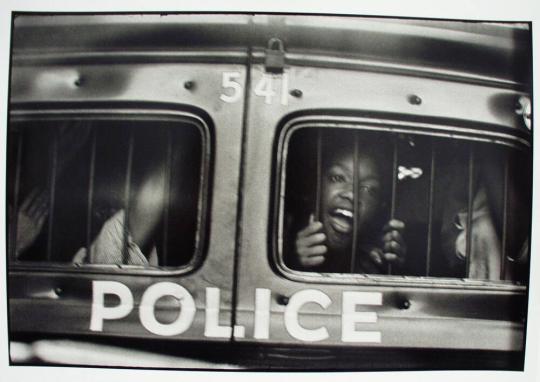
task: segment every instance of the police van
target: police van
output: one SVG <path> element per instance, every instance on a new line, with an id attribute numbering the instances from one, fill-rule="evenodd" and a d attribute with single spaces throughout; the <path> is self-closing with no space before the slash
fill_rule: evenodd
<path id="1" fill-rule="evenodd" d="M 532 69 L 530 24 L 277 14 L 13 14 L 7 142 L 8 300 L 11 363 L 183 368 L 325 370 L 482 369 L 522 370 L 524 365 L 530 248 L 532 169 L 531 103 Z"/>

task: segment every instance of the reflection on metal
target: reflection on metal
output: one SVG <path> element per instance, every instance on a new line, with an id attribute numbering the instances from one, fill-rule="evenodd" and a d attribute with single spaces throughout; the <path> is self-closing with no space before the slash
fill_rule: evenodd
<path id="1" fill-rule="evenodd" d="M 91 134 L 91 148 L 89 164 L 89 178 L 88 189 L 87 196 L 88 194 L 87 211 L 86 234 L 86 240 L 87 256 L 88 260 L 92 265 L 94 262 L 93 253 L 91 244 L 92 238 L 92 220 L 95 179 L 95 167 L 96 155 L 97 133 L 96 129 L 92 129 Z"/>
<path id="2" fill-rule="evenodd" d="M 434 140 L 432 138 L 431 143 L 431 152 L 430 175 L 428 201 L 428 231 L 427 235 L 426 258 L 426 271 L 425 275 L 428 276 L 430 275 L 431 267 L 432 245 L 433 226 L 434 202 L 434 189 L 435 179 L 436 153 Z"/>
<path id="3" fill-rule="evenodd" d="M 469 278 L 469 274 L 471 262 L 472 250 L 472 224 L 474 211 L 473 210 L 474 196 L 475 188 L 474 182 L 475 162 L 475 156 L 473 143 L 469 143 L 468 166 L 468 187 L 467 216 L 466 239 L 465 278 Z"/>
<path id="4" fill-rule="evenodd" d="M 508 216 L 508 194 L 509 168 L 509 164 L 510 156 L 507 155 L 504 166 L 504 187 L 503 191 L 502 226 L 501 256 L 501 270 L 500 279 L 504 281 L 505 277 L 507 264 L 506 250 L 507 242 L 507 234 L 508 224 L 507 220 Z"/>
<path id="5" fill-rule="evenodd" d="M 317 132 L 316 155 L 317 167 L 316 172 L 317 179 L 315 204 L 315 219 L 320 222 L 322 218 L 320 208 L 321 210 L 321 198 L 322 176 L 322 147 L 323 133 L 323 129 L 318 129 Z"/>
<path id="6" fill-rule="evenodd" d="M 123 264 L 129 264 L 129 248 L 128 250 L 130 212 L 131 202 L 130 198 L 131 190 L 132 167 L 133 161 L 134 139 L 132 130 L 129 130 L 129 138 L 127 158 L 125 183 L 124 192 L 124 201 L 125 211 L 123 229 L 123 238 L 122 261 Z"/>
<path id="7" fill-rule="evenodd" d="M 354 137 L 353 169 L 353 219 L 352 242 L 351 251 L 350 270 L 351 274 L 355 272 L 355 263 L 357 254 L 358 246 L 358 221 L 360 217 L 359 202 L 359 176 L 358 172 L 359 158 L 359 134 L 355 132 Z"/>
<path id="8" fill-rule="evenodd" d="M 163 218 L 163 233 L 162 256 L 161 265 L 168 265 L 168 241 L 169 219 L 170 197 L 170 191 L 172 172 L 172 157 L 173 153 L 172 146 L 172 132 L 169 127 L 167 130 L 167 138 L 166 161 L 164 187 L 165 197 L 164 195 Z"/>
<path id="9" fill-rule="evenodd" d="M 55 205 L 56 182 L 58 167 L 58 149 L 59 131 L 54 128 L 53 136 L 53 140 L 49 154 L 50 158 L 49 165 L 49 179 L 48 183 L 49 199 L 49 217 L 48 222 L 47 245 L 46 259 L 50 262 L 52 259 L 52 247 L 54 223 Z"/>
<path id="10" fill-rule="evenodd" d="M 14 182 L 14 199 L 11 213 L 12 225 L 10 232 L 9 243 L 9 256 L 10 260 L 16 260 L 17 256 L 17 235 L 18 219 L 19 205 L 20 183 L 22 160 L 23 144 L 24 140 L 22 131 L 16 134 L 17 143 L 15 177 Z"/>
<path id="11" fill-rule="evenodd" d="M 390 216 L 390 220 L 395 219 L 396 202 L 397 184 L 398 173 L 397 175 L 398 161 L 398 136 L 394 134 L 393 139 L 392 174 L 391 173 L 392 178 L 391 199 Z M 388 264 L 387 274 L 392 275 L 392 265 Z"/>

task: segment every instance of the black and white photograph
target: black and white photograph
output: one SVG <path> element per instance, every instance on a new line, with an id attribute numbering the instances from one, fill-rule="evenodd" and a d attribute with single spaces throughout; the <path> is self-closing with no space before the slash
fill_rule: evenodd
<path id="1" fill-rule="evenodd" d="M 224 371 L 324 375 L 388 373 L 393 380 L 410 371 L 504 372 L 521 378 L 538 356 L 537 302 L 531 299 L 531 286 L 538 286 L 534 255 L 533 166 L 533 17 L 417 17 L 387 14 L 238 11 L 145 11 L 10 10 L 10 44 L 4 52 L 8 61 L 3 125 L 5 236 L 4 244 L 5 364 L 11 370 L 112 370 L 179 373 Z"/>

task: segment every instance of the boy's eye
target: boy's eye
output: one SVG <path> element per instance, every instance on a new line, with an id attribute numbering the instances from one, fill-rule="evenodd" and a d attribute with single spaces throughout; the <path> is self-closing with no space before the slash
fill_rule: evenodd
<path id="1" fill-rule="evenodd" d="M 360 185 L 359 188 L 359 192 L 362 193 L 366 193 L 371 196 L 375 197 L 378 196 L 379 192 L 379 188 L 374 186 L 368 185 Z"/>
<path id="2" fill-rule="evenodd" d="M 333 174 L 335 175 L 330 175 L 329 178 L 330 182 L 335 183 L 341 183 L 346 181 L 345 177 L 343 175 Z"/>

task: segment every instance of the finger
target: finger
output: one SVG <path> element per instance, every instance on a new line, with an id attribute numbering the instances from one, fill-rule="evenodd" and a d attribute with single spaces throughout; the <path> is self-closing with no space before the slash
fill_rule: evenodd
<path id="1" fill-rule="evenodd" d="M 375 250 L 370 251 L 369 255 L 371 260 L 377 265 L 380 266 L 382 266 L 384 261 L 383 262 L 383 257 L 381 252 L 377 249 L 373 249 Z"/>
<path id="2" fill-rule="evenodd" d="M 396 242 L 397 243 L 401 246 L 405 247 L 405 242 L 402 236 L 399 232 L 394 230 L 388 233 L 383 236 L 383 242 L 384 244 L 392 242 Z"/>
<path id="3" fill-rule="evenodd" d="M 323 226 L 321 222 L 315 222 L 311 223 L 305 228 L 298 233 L 298 238 L 305 237 L 317 232 L 321 230 Z"/>
<path id="4" fill-rule="evenodd" d="M 385 233 L 383 237 L 383 241 L 388 242 L 394 240 L 400 242 L 403 240 L 401 233 L 397 230 L 392 230 L 390 231 Z"/>
<path id="5" fill-rule="evenodd" d="M 21 212 L 22 211 L 26 211 L 32 204 L 34 200 L 38 195 L 39 194 L 39 190 L 38 189 L 34 189 L 28 194 L 23 202 L 20 207 Z"/>
<path id="6" fill-rule="evenodd" d="M 326 235 L 323 233 L 317 233 L 309 236 L 298 239 L 297 244 L 299 246 L 306 247 L 310 247 L 317 244 L 323 243 L 326 239 Z"/>
<path id="7" fill-rule="evenodd" d="M 39 212 L 47 203 L 48 202 L 42 192 L 41 194 L 34 199 L 32 203 L 29 207 L 27 211 L 28 215 L 32 217 L 34 217 L 39 214 Z"/>
<path id="8" fill-rule="evenodd" d="M 393 241 L 386 242 L 384 243 L 383 250 L 386 254 L 386 252 L 391 253 L 396 253 L 400 254 L 402 251 L 402 247 L 397 241 L 391 240 Z"/>
<path id="9" fill-rule="evenodd" d="M 305 257 L 309 257 L 322 255 L 326 254 L 327 250 L 327 247 L 323 245 L 319 245 L 314 247 L 306 248 L 305 247 L 303 255 Z"/>
<path id="10" fill-rule="evenodd" d="M 303 266 L 311 267 L 312 266 L 316 266 L 321 264 L 324 263 L 325 259 L 325 257 L 323 256 L 312 256 L 314 257 L 303 258 L 301 262 Z"/>
<path id="11" fill-rule="evenodd" d="M 40 231 L 45 222 L 47 214 L 42 214 L 44 215 L 40 215 L 36 220 L 36 226 Z"/>
<path id="12" fill-rule="evenodd" d="M 404 259 L 396 254 L 394 253 L 384 253 L 384 255 L 383 255 L 386 262 L 390 263 L 394 263 L 401 264 L 404 262 Z"/>
<path id="13" fill-rule="evenodd" d="M 314 214 L 310 214 L 309 219 L 309 224 L 311 224 L 315 222 L 315 219 Z"/>
<path id="14" fill-rule="evenodd" d="M 45 202 L 38 211 L 36 215 L 36 218 L 39 219 L 43 219 L 47 216 L 49 211 L 47 202 Z"/>
<path id="15" fill-rule="evenodd" d="M 405 228 L 405 223 L 400 220 L 394 219 L 392 219 L 384 226 L 383 231 L 385 232 L 391 230 L 404 230 Z"/>

